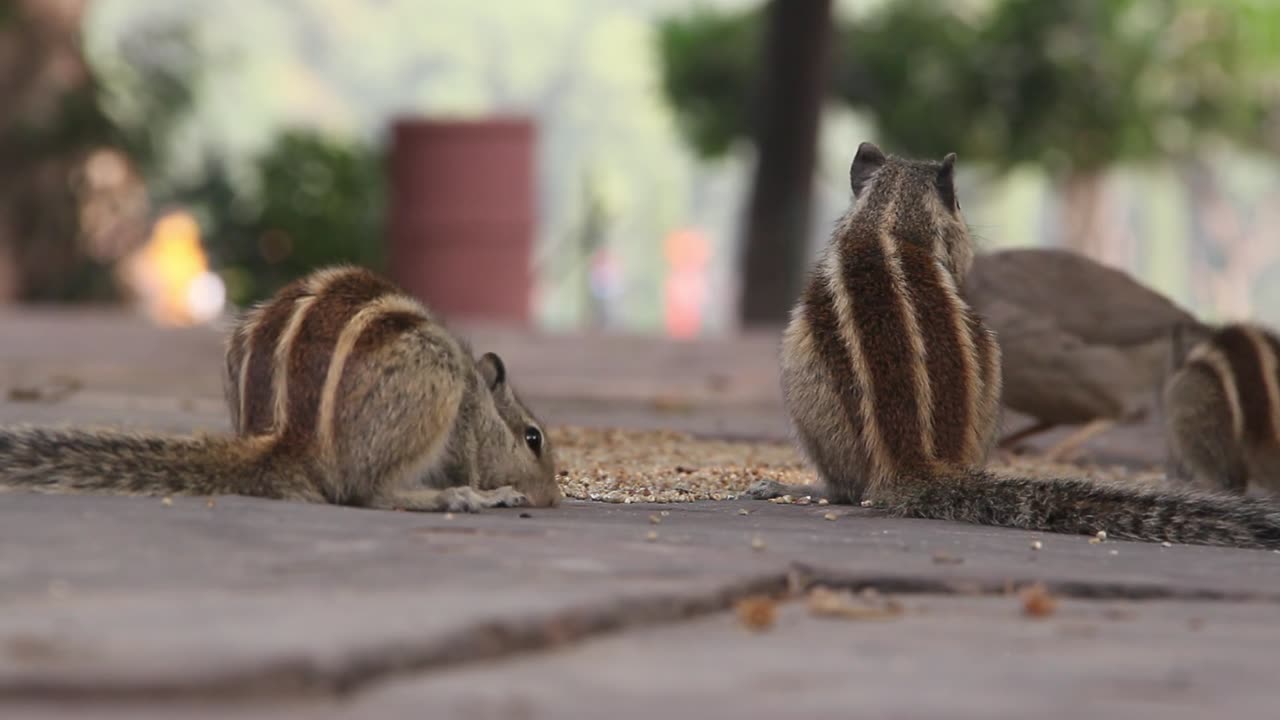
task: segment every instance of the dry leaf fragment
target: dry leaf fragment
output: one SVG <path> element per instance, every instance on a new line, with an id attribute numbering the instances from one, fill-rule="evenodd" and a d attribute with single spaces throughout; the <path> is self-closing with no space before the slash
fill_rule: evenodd
<path id="1" fill-rule="evenodd" d="M 1057 601 L 1049 592 L 1042 583 L 1038 583 L 1024 590 L 1022 594 L 1023 610 L 1027 616 L 1039 618 L 1050 616 L 1056 611 Z"/>
<path id="2" fill-rule="evenodd" d="M 755 632 L 760 632 L 770 629 L 776 620 L 776 603 L 772 598 L 765 596 L 753 596 L 739 600 L 736 604 L 737 615 L 742 625 Z"/>
<path id="3" fill-rule="evenodd" d="M 881 600 L 875 595 L 865 595 L 861 601 L 848 591 L 837 591 L 821 586 L 812 589 L 808 595 L 808 608 L 811 614 L 821 617 L 831 617 L 855 620 L 877 620 L 888 619 L 900 615 L 903 611 L 900 604 L 892 600 Z"/>

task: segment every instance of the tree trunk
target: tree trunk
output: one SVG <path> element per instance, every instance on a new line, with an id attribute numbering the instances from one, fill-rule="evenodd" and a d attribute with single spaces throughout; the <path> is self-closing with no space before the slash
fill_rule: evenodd
<path id="1" fill-rule="evenodd" d="M 1059 216 L 1061 231 L 1060 241 L 1063 246 L 1103 264 L 1131 272 L 1138 259 L 1136 239 L 1118 216 L 1114 198 L 1107 193 L 1105 172 L 1098 170 L 1077 170 L 1067 174 L 1057 183 L 1061 201 Z"/>
<path id="2" fill-rule="evenodd" d="M 97 109 L 95 83 L 81 51 L 80 28 L 85 0 L 20 0 L 8 8 L 0 19 L 0 111 L 0 264 L 7 266 L 0 273 L 0 299 L 59 299 L 86 292 L 113 295 L 109 277 L 83 248 L 83 198 L 92 179 L 85 176 L 85 162 L 98 144 L 94 140 L 108 135 Z"/>
<path id="3" fill-rule="evenodd" d="M 748 210 L 742 284 L 741 318 L 745 326 L 782 324 L 799 291 L 807 254 L 810 208 L 821 109 L 825 93 L 832 34 L 832 0 L 772 0 L 766 9 L 767 23 L 757 141 L 758 158 Z"/>

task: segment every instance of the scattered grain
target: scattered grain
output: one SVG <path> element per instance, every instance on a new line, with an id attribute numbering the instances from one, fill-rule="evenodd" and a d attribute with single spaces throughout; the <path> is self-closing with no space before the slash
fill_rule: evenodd
<path id="1" fill-rule="evenodd" d="M 707 440 L 672 431 L 602 429 L 565 426 L 550 430 L 563 471 L 557 477 L 568 498 L 623 504 L 634 502 L 677 503 L 721 499 L 736 499 L 757 481 L 768 478 L 791 484 L 806 484 L 814 481 L 814 475 L 789 442 L 760 443 Z"/>

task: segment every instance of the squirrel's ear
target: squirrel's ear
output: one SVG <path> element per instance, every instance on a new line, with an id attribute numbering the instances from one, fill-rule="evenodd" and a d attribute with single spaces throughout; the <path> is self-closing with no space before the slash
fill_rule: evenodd
<path id="1" fill-rule="evenodd" d="M 850 167 L 850 176 L 851 190 L 855 196 L 860 195 L 868 180 L 886 161 L 886 157 L 882 150 L 873 143 L 864 141 L 860 144 Z"/>
<path id="2" fill-rule="evenodd" d="M 478 363 L 482 376 L 490 390 L 494 390 L 505 381 L 506 377 L 505 365 L 499 356 L 494 353 L 490 352 L 484 354 L 480 359 Z"/>
<path id="3" fill-rule="evenodd" d="M 936 184 L 944 203 L 949 209 L 954 209 L 957 204 L 954 177 L 954 168 L 956 160 L 956 153 L 952 152 L 944 156 L 937 174 Z"/>

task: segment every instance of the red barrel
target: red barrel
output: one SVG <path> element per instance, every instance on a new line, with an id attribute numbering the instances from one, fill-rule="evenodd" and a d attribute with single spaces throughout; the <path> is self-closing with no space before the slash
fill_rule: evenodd
<path id="1" fill-rule="evenodd" d="M 488 118 L 477 120 L 442 120 L 410 118 L 393 122 L 389 163 L 389 273 L 401 286 L 449 319 L 456 318 L 523 324 L 528 322 L 532 283 L 531 258 L 535 231 L 534 124 L 526 118 Z"/>

